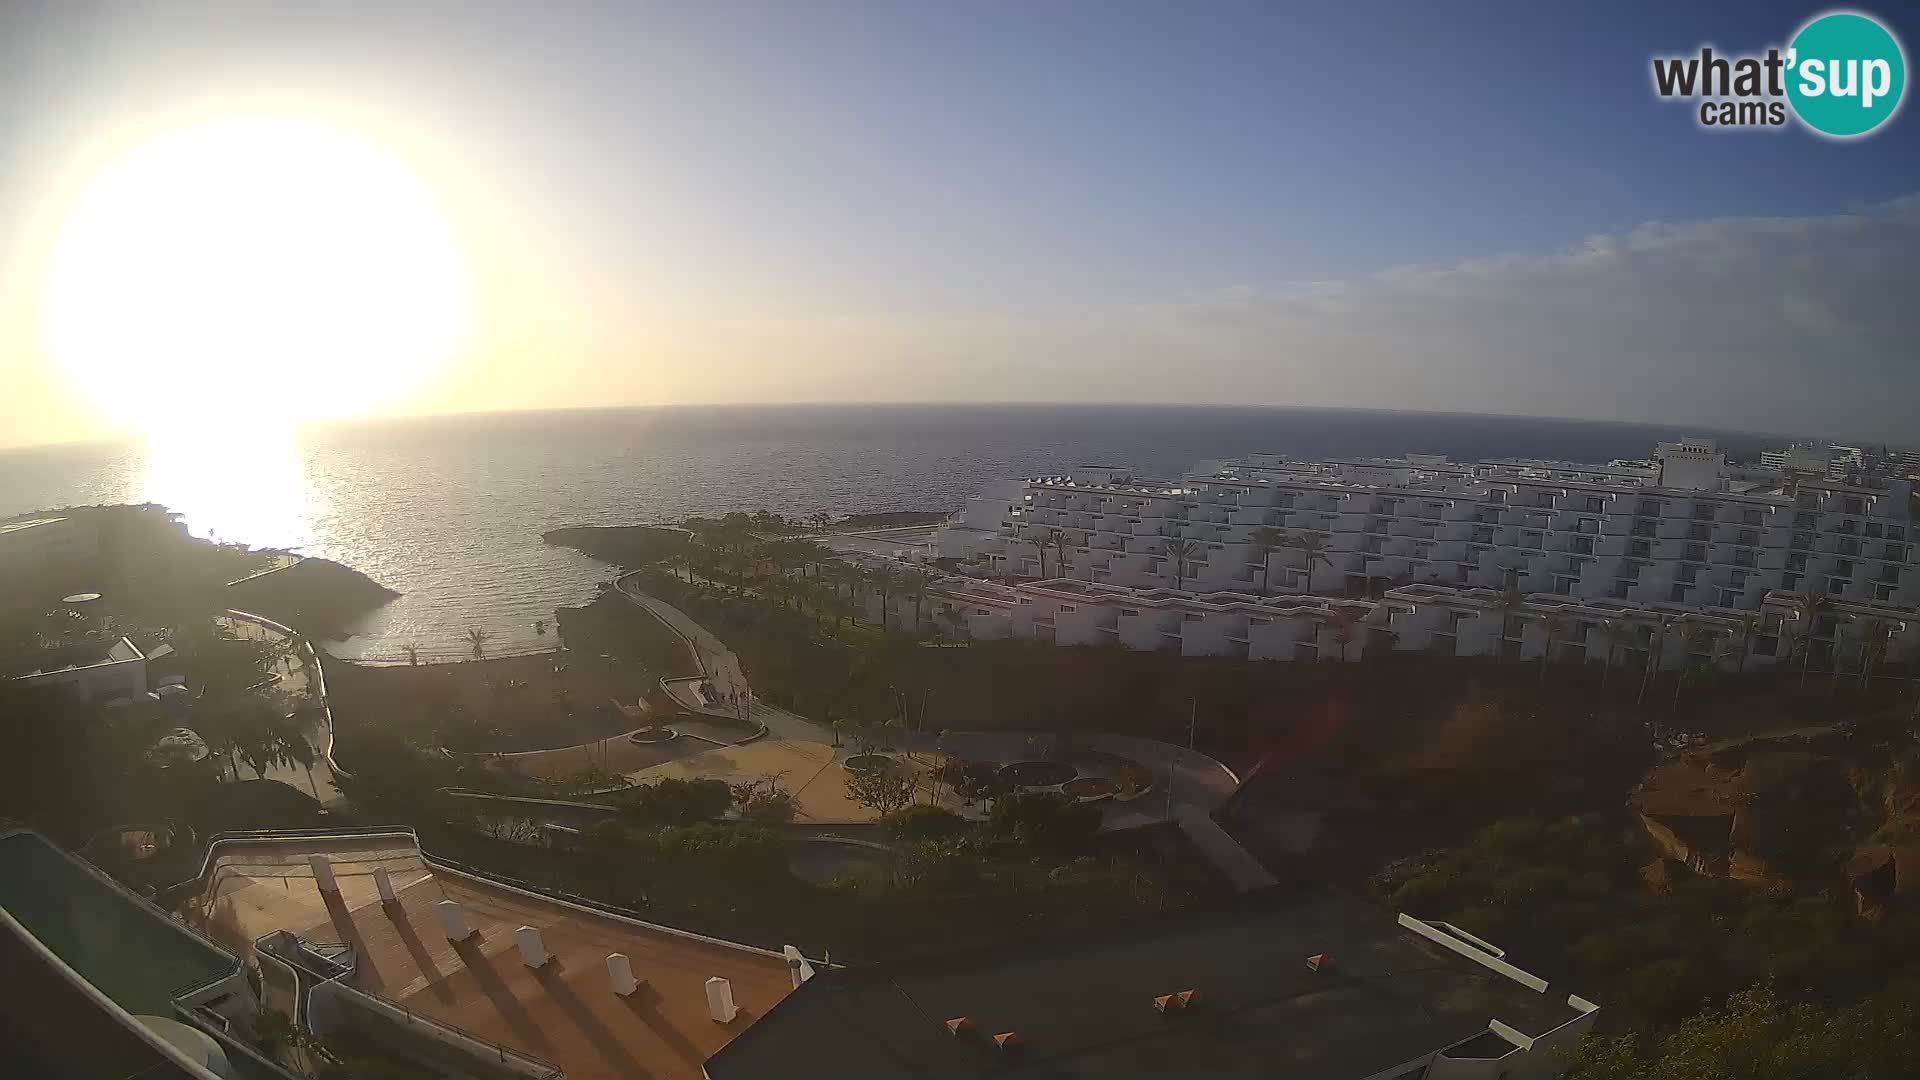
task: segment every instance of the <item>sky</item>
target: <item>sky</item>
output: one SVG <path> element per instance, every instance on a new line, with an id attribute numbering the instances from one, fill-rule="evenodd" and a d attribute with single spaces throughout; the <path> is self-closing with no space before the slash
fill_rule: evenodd
<path id="1" fill-rule="evenodd" d="M 1780 45 L 1822 4 L 1028 3 L 309 4 L 112 5 L 70 1 L 0 7 L 0 377 L 0 446 L 98 437 L 116 422 L 45 346 L 40 301 L 49 244 L 73 189 L 115 151 L 186 117 L 242 111 L 318 119 L 373 139 L 420 177 L 458 234 L 474 288 L 473 328 L 450 358 L 378 410 L 406 413 L 700 402 L 1102 401 L 1358 406 L 1652 421 L 1920 443 L 1920 121 L 1909 108 L 1869 139 L 1837 143 L 1798 129 L 1721 132 L 1700 129 L 1689 105 L 1654 98 L 1651 56 Z M 1920 35 L 1920 15 L 1882 9 L 1896 34 Z M 382 238 L 367 230 L 364 259 L 378 265 Z"/>

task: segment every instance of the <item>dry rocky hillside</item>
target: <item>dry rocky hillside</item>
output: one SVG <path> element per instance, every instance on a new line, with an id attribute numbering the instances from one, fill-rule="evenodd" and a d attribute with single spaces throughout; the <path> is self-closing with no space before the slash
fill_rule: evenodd
<path id="1" fill-rule="evenodd" d="M 1651 768 L 1632 794 L 1629 804 L 1663 856 L 1697 873 L 1786 890 L 1845 881 L 1852 889 L 1861 915 L 1882 916 L 1902 893 L 1920 886 L 1920 752 L 1904 737 L 1891 746 L 1885 738 L 1836 729 L 1818 734 L 1756 739 L 1693 751 Z M 1670 867 L 1649 866 L 1648 879 L 1656 885 L 1671 878 Z"/>

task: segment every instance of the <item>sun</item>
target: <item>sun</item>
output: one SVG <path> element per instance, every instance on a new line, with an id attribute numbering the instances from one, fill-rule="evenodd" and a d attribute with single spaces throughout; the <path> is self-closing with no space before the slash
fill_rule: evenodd
<path id="1" fill-rule="evenodd" d="M 177 127 L 133 147 L 90 177 L 75 194 L 54 236 L 42 280 L 41 325 L 44 346 L 76 387 L 118 423 L 156 434 L 211 424 L 278 424 L 372 412 L 414 387 L 463 344 L 470 318 L 469 281 L 460 244 L 433 192 L 401 160 L 369 140 L 324 124 L 280 118 L 240 118 Z"/>

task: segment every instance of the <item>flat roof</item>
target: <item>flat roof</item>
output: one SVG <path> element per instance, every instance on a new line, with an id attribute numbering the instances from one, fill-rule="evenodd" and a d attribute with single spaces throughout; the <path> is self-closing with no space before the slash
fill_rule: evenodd
<path id="1" fill-rule="evenodd" d="M 189 921 L 237 951 L 250 952 L 254 939 L 284 929 L 310 941 L 351 944 L 359 960 L 352 984 L 410 1009 L 558 1066 L 568 1077 L 702 1077 L 702 1062 L 775 1006 L 792 989 L 785 959 L 767 952 L 607 915 L 428 864 L 410 838 L 331 837 L 240 844 L 223 848 L 197 893 L 183 904 Z M 741 1013 L 724 1026 L 708 1017 L 704 984 L 711 975 L 728 978 Z M 444 898 L 459 901 L 477 935 L 460 945 L 447 941 L 433 906 Z M 523 925 L 539 927 L 552 960 L 539 970 L 526 967 L 517 951 L 514 930 Z M 613 952 L 626 953 L 642 988 L 626 998 L 613 994 L 604 959 Z M 317 889 L 306 858 L 313 852 L 328 855 L 341 891 L 331 900 Z M 380 904 L 372 874 L 386 866 L 400 899 L 393 905 Z"/>
<path id="2" fill-rule="evenodd" d="M 1266 890 L 1224 906 L 1130 920 L 1116 927 L 967 953 L 944 961 L 823 971 L 706 1063 L 712 1080 L 739 1080 L 800 1074 L 1002 1076 L 1171 1076 L 1364 1077 L 1476 1037 L 1496 1018 L 1536 1037 L 1581 1015 L 1562 994 L 1539 993 L 1400 927 L 1385 913 L 1346 899 Z M 1200 1007 L 1161 1014 L 1153 1005 L 1155 996 L 1196 989 Z M 946 1019 L 971 1017 L 976 1031 L 962 1038 L 948 1033 Z M 995 1048 L 992 1034 L 1019 1032 L 1022 1046 L 1011 1052 Z M 1330 959 L 1318 973 L 1308 970 L 1307 956 L 1324 953 Z"/>

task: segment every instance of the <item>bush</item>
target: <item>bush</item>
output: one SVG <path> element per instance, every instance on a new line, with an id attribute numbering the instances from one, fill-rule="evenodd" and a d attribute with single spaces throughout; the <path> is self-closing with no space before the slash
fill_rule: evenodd
<path id="1" fill-rule="evenodd" d="M 625 813 L 633 820 L 650 824 L 687 825 L 722 818 L 734 803 L 734 794 L 727 784 L 719 780 L 667 778 L 655 783 L 634 788 L 623 795 L 621 802 Z"/>
<path id="2" fill-rule="evenodd" d="M 915 805 L 898 810 L 886 816 L 881 823 L 895 836 L 907 840 L 941 839 L 956 836 L 967 828 L 967 822 L 958 815 L 942 807 L 930 805 Z"/>
<path id="3" fill-rule="evenodd" d="M 945 839 L 924 839 L 914 844 L 904 856 L 896 873 L 902 887 L 947 890 L 967 888 L 977 884 L 980 874 L 980 857 L 964 839 L 949 838 Z"/>
<path id="4" fill-rule="evenodd" d="M 1034 792 L 1007 796 L 995 800 L 990 817 L 992 832 L 1025 846 L 1060 851 L 1076 851 L 1084 848 L 1098 831 L 1102 814 L 1097 806 L 1085 804 L 1056 792 Z"/>

